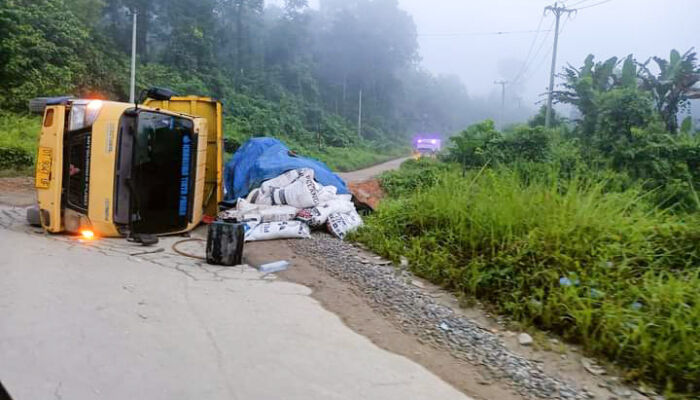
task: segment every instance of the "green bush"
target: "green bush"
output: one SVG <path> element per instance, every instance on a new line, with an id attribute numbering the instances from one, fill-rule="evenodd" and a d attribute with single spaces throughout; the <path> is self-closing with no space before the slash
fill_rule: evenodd
<path id="1" fill-rule="evenodd" d="M 7 147 L 0 145 L 0 170 L 9 169 L 18 170 L 33 166 L 34 160 L 33 155 L 24 149 L 19 147 Z"/>
<path id="2" fill-rule="evenodd" d="M 451 145 L 446 156 L 448 160 L 461 163 L 465 168 L 480 168 L 487 164 L 497 165 L 502 164 L 509 164 L 517 161 L 540 162 L 549 161 L 551 154 L 553 141 L 558 135 L 554 130 L 546 130 L 540 126 L 531 127 L 524 125 L 517 126 L 509 132 L 503 133 L 496 130 L 493 121 L 488 120 L 471 126 L 457 135 L 450 138 Z"/>
<path id="3" fill-rule="evenodd" d="M 40 131 L 40 117 L 0 113 L 0 169 L 24 169 L 33 165 L 36 152 L 37 141 Z"/>
<path id="4" fill-rule="evenodd" d="M 416 273 L 446 287 L 487 300 L 515 318 L 561 334 L 568 339 L 581 343 L 587 351 L 604 356 L 628 368 L 629 376 L 654 382 L 672 392 L 697 392 L 700 379 L 700 221 L 697 215 L 684 217 L 669 215 L 657 210 L 646 201 L 647 193 L 633 187 L 618 193 L 607 191 L 608 181 L 576 176 L 565 182 L 555 179 L 531 179 L 526 183 L 517 171 L 498 168 L 471 171 L 465 176 L 455 171 L 443 171 L 429 190 L 401 191 L 404 196 L 384 202 L 377 212 L 366 220 L 366 225 L 355 237 L 381 254 L 396 260 L 405 255 Z M 559 176 L 558 170 L 542 176 Z"/>
<path id="5" fill-rule="evenodd" d="M 634 89 L 618 89 L 603 93 L 599 107 L 602 111 L 598 119 L 599 131 L 589 136 L 565 135 L 562 130 L 546 130 L 540 127 L 519 126 L 508 132 L 497 132 L 491 120 L 473 125 L 451 139 L 451 145 L 445 159 L 459 163 L 467 170 L 502 166 L 515 170 L 524 181 L 548 175 L 552 171 L 557 171 L 559 178 L 568 179 L 575 175 L 597 176 L 614 179 L 605 187 L 611 190 L 622 190 L 640 184 L 645 189 L 652 192 L 650 196 L 656 205 L 682 212 L 692 212 L 700 209 L 698 190 L 700 186 L 700 136 L 687 133 L 672 135 L 666 133 L 662 124 L 654 116 L 647 96 Z"/>
<path id="6" fill-rule="evenodd" d="M 442 172 L 454 169 L 454 165 L 445 164 L 429 158 L 421 158 L 417 160 L 412 159 L 403 163 L 399 170 L 386 172 L 380 176 L 380 183 L 384 190 L 391 196 L 400 196 L 408 194 L 418 190 L 428 188 L 436 184 Z"/>

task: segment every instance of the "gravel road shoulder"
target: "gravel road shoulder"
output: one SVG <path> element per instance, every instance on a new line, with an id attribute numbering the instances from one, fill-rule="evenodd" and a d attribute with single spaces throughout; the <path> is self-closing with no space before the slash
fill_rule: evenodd
<path id="1" fill-rule="evenodd" d="M 590 374 L 584 367 L 589 360 L 581 355 L 578 349 L 551 338 L 546 339 L 548 351 L 539 343 L 525 347 L 519 344 L 515 332 L 508 331 L 498 319 L 478 308 L 462 309 L 453 295 L 413 276 L 406 268 L 393 266 L 362 249 L 323 233 L 315 233 L 312 240 L 288 241 L 286 245 L 294 254 L 293 267 L 281 274 L 283 278 L 306 285 L 313 290 L 313 296 L 326 308 L 340 316 L 348 326 L 369 338 L 381 347 L 414 360 L 471 397 L 489 399 L 538 398 L 584 399 L 647 399 L 643 395 L 620 384 L 617 377 Z M 262 257 L 251 262 L 269 261 L 285 254 L 281 248 L 265 257 L 267 246 L 263 245 L 257 249 L 250 249 L 249 254 L 258 254 Z"/>

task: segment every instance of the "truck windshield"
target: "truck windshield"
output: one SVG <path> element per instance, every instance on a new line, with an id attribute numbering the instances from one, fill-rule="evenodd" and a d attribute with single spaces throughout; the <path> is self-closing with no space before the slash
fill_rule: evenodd
<path id="1" fill-rule="evenodd" d="M 151 111 L 139 111 L 136 133 L 134 137 L 131 172 L 131 216 L 132 230 L 136 233 L 145 233 L 158 234 L 175 232 L 185 228 L 191 217 L 194 176 L 194 159 L 196 152 L 192 120 Z"/>

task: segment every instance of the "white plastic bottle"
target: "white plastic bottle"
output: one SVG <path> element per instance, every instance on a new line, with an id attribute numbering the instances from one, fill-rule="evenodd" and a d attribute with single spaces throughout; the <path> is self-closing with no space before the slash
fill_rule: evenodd
<path id="1" fill-rule="evenodd" d="M 284 260 L 283 261 L 279 261 L 271 263 L 264 264 L 259 266 L 259 271 L 264 274 L 269 274 L 282 271 L 288 269 L 289 265 L 290 265 L 288 261 Z"/>

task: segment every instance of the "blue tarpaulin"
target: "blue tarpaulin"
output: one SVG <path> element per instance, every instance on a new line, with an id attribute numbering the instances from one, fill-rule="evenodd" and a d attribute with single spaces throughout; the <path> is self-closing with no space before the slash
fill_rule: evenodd
<path id="1" fill-rule="evenodd" d="M 247 196 L 250 191 L 258 187 L 265 181 L 276 177 L 290 170 L 304 168 L 312 168 L 315 172 L 315 180 L 325 186 L 335 186 L 340 194 L 348 194 L 349 192 L 343 180 L 335 174 L 323 163 L 313 159 L 301 157 L 294 154 L 279 140 L 265 137 L 249 139 L 238 149 L 231 160 L 226 164 L 224 172 L 224 184 L 226 192 L 225 200 L 230 201 Z"/>

